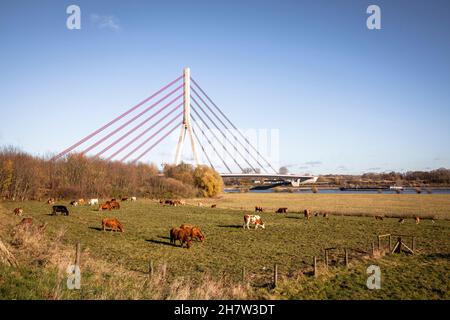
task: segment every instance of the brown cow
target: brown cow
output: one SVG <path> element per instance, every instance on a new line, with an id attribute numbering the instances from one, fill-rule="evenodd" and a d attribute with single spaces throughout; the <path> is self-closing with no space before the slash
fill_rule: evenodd
<path id="1" fill-rule="evenodd" d="M 218 205 L 215 204 L 211 205 L 211 208 L 216 208 L 217 206 Z"/>
<path id="2" fill-rule="evenodd" d="M 180 229 L 184 229 L 184 230 L 188 231 L 188 235 L 193 239 L 197 238 L 198 239 L 202 242 L 204 242 L 205 238 L 205 237 L 202 233 L 200 228 L 196 226 L 186 224 L 182 224 L 180 227 Z"/>
<path id="3" fill-rule="evenodd" d="M 287 213 L 287 208 L 280 208 L 276 210 L 276 213 Z"/>
<path id="4" fill-rule="evenodd" d="M 260 206 L 255 206 L 255 212 L 263 212 L 263 208 Z"/>
<path id="5" fill-rule="evenodd" d="M 328 219 L 329 217 L 328 213 L 324 213 L 323 216 L 323 217 Z"/>
<path id="6" fill-rule="evenodd" d="M 420 223 L 420 217 L 419 216 L 415 216 L 415 223 L 418 224 Z"/>
<path id="7" fill-rule="evenodd" d="M 111 209 L 120 209 L 120 204 L 116 201 L 112 201 L 108 204 L 110 204 Z"/>
<path id="8" fill-rule="evenodd" d="M 305 209 L 304 212 L 304 217 L 309 220 L 311 216 L 311 215 L 308 209 Z"/>
<path id="9" fill-rule="evenodd" d="M 105 203 L 100 205 L 99 210 L 100 211 L 108 210 L 111 211 L 112 209 L 112 208 L 109 201 L 108 201 Z"/>
<path id="10" fill-rule="evenodd" d="M 180 245 L 182 248 L 185 242 L 188 249 L 192 246 L 192 241 L 189 237 L 189 233 L 187 230 L 175 227 L 170 230 L 170 242 L 176 245 L 176 241 L 178 240 L 180 241 Z"/>
<path id="11" fill-rule="evenodd" d="M 129 198 L 127 197 L 123 197 L 122 196 L 121 201 L 128 201 Z"/>
<path id="12" fill-rule="evenodd" d="M 21 216 L 23 213 L 23 209 L 21 208 L 15 208 L 13 211 L 15 215 Z"/>
<path id="13" fill-rule="evenodd" d="M 383 216 L 379 215 L 378 215 L 374 217 L 376 218 L 374 219 L 379 220 L 383 220 Z"/>
<path id="14" fill-rule="evenodd" d="M 119 221 L 118 219 L 114 218 L 104 218 L 102 221 L 102 229 L 104 232 L 106 228 L 108 228 L 112 231 L 117 231 L 124 232 L 123 227 L 123 226 Z"/>
<path id="15" fill-rule="evenodd" d="M 24 228 L 28 228 L 32 226 L 33 224 L 33 219 L 31 218 L 23 218 L 19 224 L 17 226 Z"/>
<path id="16" fill-rule="evenodd" d="M 77 199 L 79 200 L 77 201 L 80 206 L 85 205 L 85 201 L 82 197 L 81 199 Z"/>
<path id="17" fill-rule="evenodd" d="M 23 218 L 20 223 L 17 224 L 15 228 L 16 230 L 19 228 L 20 228 L 25 231 L 29 230 L 34 226 L 34 222 L 33 218 Z M 47 223 L 44 223 L 38 226 L 37 225 L 36 231 L 41 232 L 42 232 L 46 229 L 47 225 Z M 13 235 L 15 232 L 15 230 L 13 230 Z"/>

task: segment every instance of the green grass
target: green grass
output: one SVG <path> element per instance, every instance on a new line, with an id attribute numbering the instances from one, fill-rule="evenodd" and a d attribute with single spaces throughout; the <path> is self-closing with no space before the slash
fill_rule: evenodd
<path id="1" fill-rule="evenodd" d="M 320 194 L 320 190 L 318 194 L 265 193 L 226 193 L 217 200 L 200 200 L 191 201 L 191 203 L 197 203 L 197 201 L 201 201 L 208 204 L 213 203 L 217 203 L 219 207 L 234 209 L 254 210 L 255 205 L 261 206 L 267 211 L 273 212 L 277 207 L 288 207 L 288 211 L 294 212 L 303 210 L 307 208 L 314 211 L 324 211 L 337 214 L 352 215 L 371 215 L 402 216 L 406 217 L 417 215 L 424 217 L 434 217 L 440 219 L 450 219 L 450 195 L 418 194 L 407 195 L 405 194 Z"/>
<path id="2" fill-rule="evenodd" d="M 217 203 L 219 208 L 214 209 L 194 206 L 166 207 L 150 200 L 122 203 L 120 211 L 100 212 L 87 206 L 69 208 L 70 216 L 50 216 L 51 206 L 37 202 L 27 202 L 21 203 L 3 202 L 2 207 L 10 214 L 16 205 L 24 208 L 24 215 L 48 224 L 47 233 L 50 238 L 62 229 L 66 230 L 62 242 L 72 249 L 79 240 L 85 254 L 122 269 L 143 274 L 147 272 L 150 259 L 156 266 L 166 264 L 168 280 L 188 276 L 194 281 L 200 281 L 205 272 L 217 278 L 226 278 L 229 283 L 237 283 L 241 280 L 242 266 L 246 268 L 249 280 L 255 290 L 252 297 L 259 298 L 376 298 L 448 298 L 449 286 L 450 221 L 439 219 L 434 224 L 428 219 L 417 225 L 410 219 L 399 225 L 396 218 L 386 218 L 381 222 L 369 217 L 346 216 L 314 217 L 308 221 L 301 215 L 294 213 L 283 215 L 272 213 L 261 213 L 266 225 L 266 230 L 242 230 L 243 211 L 221 208 L 241 203 L 250 209 L 256 205 L 279 207 L 298 195 L 275 194 L 269 200 L 265 194 L 253 195 L 241 194 L 208 201 Z M 386 257 L 376 261 L 386 273 L 385 287 L 380 292 L 374 293 L 365 288 L 365 268 L 374 261 L 354 261 L 350 269 L 334 268 L 325 275 L 316 280 L 308 276 L 298 276 L 299 272 L 310 270 L 312 256 L 322 256 L 325 247 L 355 248 L 369 251 L 376 234 L 391 233 L 413 235 L 417 237 L 417 257 Z M 331 208 L 332 203 L 339 203 L 334 209 L 338 211 L 354 207 L 375 212 L 381 208 L 378 195 L 364 196 L 364 203 L 378 203 L 361 207 L 362 199 L 335 195 L 310 194 L 302 196 L 297 208 Z M 169 228 L 185 223 L 200 225 L 207 239 L 204 245 L 196 241 L 190 250 L 169 244 Z M 448 196 L 420 195 L 431 200 L 429 206 L 435 208 L 442 218 L 450 208 Z M 117 217 L 124 225 L 125 233 L 99 231 L 103 217 Z M 265 287 L 270 281 L 274 263 L 279 264 L 280 278 L 290 279 L 270 294 Z M 412 214 L 409 203 L 402 201 L 391 205 L 390 200 L 384 199 L 385 211 L 406 212 Z M 17 285 L 31 288 L 32 279 L 26 278 Z M 17 223 L 20 217 L 13 217 Z M 406 208 L 400 209 L 402 203 Z"/>

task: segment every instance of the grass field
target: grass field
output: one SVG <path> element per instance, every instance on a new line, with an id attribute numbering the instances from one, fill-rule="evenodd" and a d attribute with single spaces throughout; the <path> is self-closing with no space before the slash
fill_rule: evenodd
<path id="1" fill-rule="evenodd" d="M 309 298 L 362 299 L 450 299 L 450 293 L 450 216 L 450 197 L 438 195 L 368 195 L 362 196 L 338 195 L 246 194 L 226 194 L 217 199 L 193 200 L 189 202 L 217 203 L 218 208 L 191 206 L 167 207 L 150 200 L 123 203 L 119 211 L 101 212 L 86 206 L 69 208 L 70 216 L 50 216 L 51 206 L 37 202 L 1 202 L 0 214 L 3 222 L 1 235 L 4 242 L 10 241 L 10 228 L 22 218 L 12 216 L 12 210 L 17 206 L 24 207 L 24 215 L 48 223 L 45 238 L 57 239 L 58 245 L 54 248 L 49 245 L 56 254 L 60 251 L 65 258 L 56 263 L 64 264 L 74 257 L 73 248 L 78 241 L 82 243 L 84 261 L 82 289 L 76 292 L 64 289 L 64 275 L 49 263 L 44 268 L 32 261 L 33 250 L 23 251 L 11 246 L 21 263 L 22 269 L 12 271 L 12 267 L 1 267 L 0 272 L 0 293 L 3 298 L 47 298 L 50 292 L 57 291 L 56 298 L 155 298 L 152 294 L 144 291 L 140 286 L 148 270 L 149 260 L 153 261 L 156 269 L 165 269 L 164 285 L 170 284 L 170 292 L 156 298 L 224 298 L 305 299 Z M 324 271 L 317 280 L 307 274 L 311 269 L 312 256 L 323 257 L 323 249 L 327 247 L 351 248 L 369 251 L 376 234 L 384 233 L 416 235 L 417 256 L 400 255 L 383 257 L 379 259 L 351 260 L 350 268 L 336 267 Z M 343 214 L 374 214 L 403 215 L 428 214 L 440 218 L 434 223 L 426 219 L 417 226 L 411 218 L 401 225 L 396 218 L 385 218 L 382 222 L 369 217 L 331 215 L 329 219 L 314 217 L 308 221 L 295 212 L 284 215 L 266 212 L 261 214 L 267 226 L 265 230 L 242 230 L 243 212 L 240 207 L 251 209 L 256 205 L 275 208 L 283 205 L 298 211 L 306 208 Z M 190 250 L 171 245 L 168 238 L 169 228 L 184 223 L 200 225 L 206 236 L 205 244 L 196 242 Z M 368 290 L 365 285 L 367 267 L 370 263 L 382 267 L 382 290 Z M 100 231 L 101 219 L 106 216 L 117 217 L 125 226 L 124 234 Z M 268 290 L 274 263 L 279 264 L 280 284 L 276 290 Z M 172 291 L 182 291 L 179 284 L 187 281 L 197 287 L 197 291 L 184 292 L 178 296 Z M 202 289 L 206 278 L 218 280 L 213 289 Z M 245 267 L 249 286 L 242 286 L 242 267 Z M 121 283 L 120 290 L 112 288 L 114 282 Z M 205 296 L 202 290 L 214 291 Z M 233 292 L 220 292 L 232 287 Z"/>
<path id="2" fill-rule="evenodd" d="M 306 208 L 315 211 L 322 211 L 342 215 L 382 215 L 395 217 L 400 216 L 411 216 L 418 215 L 422 217 L 433 217 L 443 219 L 450 219 L 450 195 L 416 194 L 418 195 L 394 194 L 304 194 L 281 193 L 226 193 L 218 199 L 198 199 L 190 201 L 191 205 L 200 202 L 207 204 L 218 203 L 221 208 L 240 209 L 253 211 L 256 204 L 262 206 L 268 211 L 273 211 L 279 207 L 288 207 L 289 211 L 294 212 L 302 211 Z"/>

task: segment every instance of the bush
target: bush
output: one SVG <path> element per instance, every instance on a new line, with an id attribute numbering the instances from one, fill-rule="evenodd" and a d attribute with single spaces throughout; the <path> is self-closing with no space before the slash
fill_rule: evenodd
<path id="1" fill-rule="evenodd" d="M 204 197 L 212 197 L 217 195 L 223 192 L 223 181 L 221 177 L 218 172 L 211 168 L 207 166 L 198 166 L 194 171 L 194 181 L 195 185 L 199 190 Z"/>

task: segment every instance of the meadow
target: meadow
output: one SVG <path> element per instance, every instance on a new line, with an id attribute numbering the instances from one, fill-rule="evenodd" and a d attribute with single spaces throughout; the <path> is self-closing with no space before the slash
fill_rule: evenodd
<path id="1" fill-rule="evenodd" d="M 69 207 L 70 216 L 50 216 L 51 206 L 41 202 L 0 202 L 1 230 L 2 241 L 10 244 L 11 252 L 15 253 L 21 267 L 16 269 L 4 266 L 0 268 L 0 291 L 2 298 L 113 299 L 189 299 L 193 298 L 312 299 L 450 299 L 450 197 L 445 195 L 355 195 L 225 194 L 217 198 L 187 200 L 188 205 L 175 207 L 163 206 L 156 201 L 140 199 L 136 202 L 122 202 L 120 211 L 100 212 L 95 208 L 85 206 Z M 320 265 L 320 275 L 316 280 L 310 275 L 313 256 L 323 257 L 323 249 L 329 247 L 348 248 L 369 252 L 377 234 L 384 233 L 414 235 L 416 239 L 416 255 L 388 255 L 378 259 L 367 257 L 351 259 L 349 269 L 339 266 L 327 269 Z M 41 223 L 48 223 L 44 236 L 26 247 L 15 246 L 11 232 L 21 218 L 12 215 L 12 210 L 19 205 L 24 209 L 24 216 L 33 218 Z M 190 250 L 169 244 L 169 229 L 183 223 L 199 225 L 207 238 L 205 243 L 195 242 Z M 64 268 L 74 259 L 76 242 L 81 242 L 83 282 L 81 290 L 65 290 Z M 261 205 L 267 210 L 261 214 L 267 229 L 243 230 L 243 214 L 252 212 L 255 205 Z M 383 273 L 382 290 L 367 290 L 365 283 L 367 278 L 366 269 L 369 264 L 379 264 Z M 101 231 L 101 219 L 105 217 L 117 217 L 124 225 L 125 233 Z M 383 214 L 394 217 L 419 215 L 432 216 L 437 220 L 425 219 L 417 226 L 412 218 L 399 225 L 398 218 L 373 219 L 372 214 Z M 328 219 L 320 216 L 307 220 L 298 211 L 305 209 L 332 213 Z M 270 288 L 274 263 L 278 264 L 280 281 L 276 289 Z M 290 208 L 288 214 L 276 214 L 270 209 L 283 206 Z M 154 279 L 147 283 L 150 261 L 155 269 Z M 40 242 L 44 247 L 38 255 Z M 217 208 L 209 208 L 212 203 L 217 204 Z M 241 277 L 245 267 L 245 282 Z M 68 200 L 60 203 L 68 206 Z"/>

